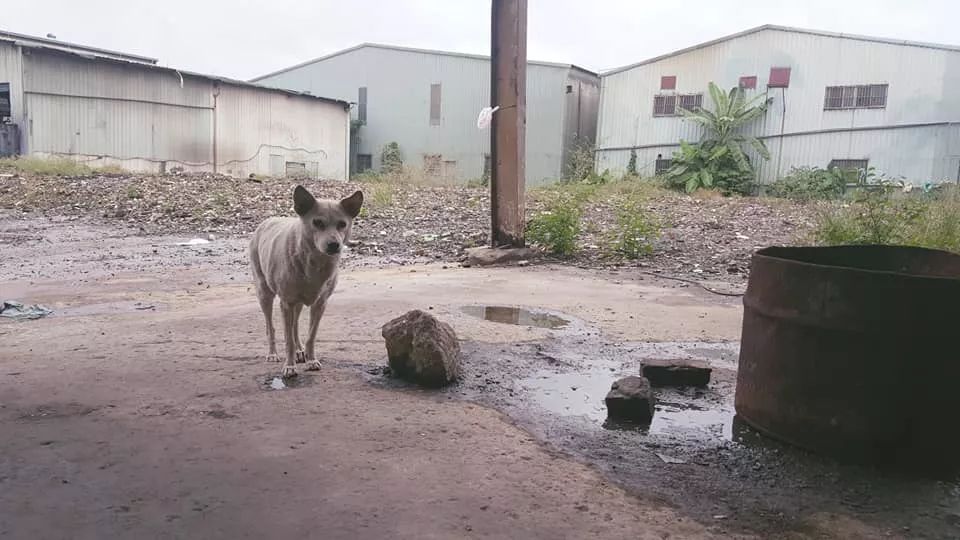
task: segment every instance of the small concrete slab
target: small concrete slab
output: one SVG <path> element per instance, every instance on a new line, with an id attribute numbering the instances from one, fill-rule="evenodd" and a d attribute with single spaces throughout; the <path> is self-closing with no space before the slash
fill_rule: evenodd
<path id="1" fill-rule="evenodd" d="M 463 267 L 480 266 L 492 266 L 527 261 L 536 255 L 534 251 L 528 248 L 503 248 L 478 247 L 466 249 L 467 258 L 463 263 Z"/>
<path id="2" fill-rule="evenodd" d="M 683 386 L 704 387 L 708 385 L 710 381 L 712 370 L 705 361 L 691 359 L 644 359 L 642 363 L 641 372 L 643 376 L 647 378 L 653 387 Z"/>

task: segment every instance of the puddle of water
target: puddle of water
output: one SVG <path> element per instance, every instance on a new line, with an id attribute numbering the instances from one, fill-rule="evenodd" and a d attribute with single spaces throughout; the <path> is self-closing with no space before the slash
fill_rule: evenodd
<path id="1" fill-rule="evenodd" d="M 569 325 L 570 321 L 561 317 L 546 312 L 506 306 L 481 306 L 466 306 L 460 309 L 466 315 L 497 323 L 552 329 L 563 328 Z"/>
<path id="2" fill-rule="evenodd" d="M 608 429 L 638 430 L 647 434 L 671 438 L 676 437 L 701 440 L 734 440 L 734 412 L 732 404 L 712 398 L 706 399 L 704 389 L 660 389 L 656 390 L 657 402 L 653 420 L 647 427 L 607 421 L 607 412 L 604 399 L 614 381 L 633 372 L 626 373 L 616 368 L 604 367 L 594 367 L 587 371 L 561 374 L 548 370 L 542 370 L 531 377 L 520 381 L 520 386 L 535 403 L 550 413 L 566 416 L 579 416 Z"/>

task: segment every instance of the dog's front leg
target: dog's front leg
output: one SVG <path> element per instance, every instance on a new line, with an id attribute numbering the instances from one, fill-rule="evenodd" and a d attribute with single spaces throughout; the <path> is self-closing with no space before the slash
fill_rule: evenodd
<path id="1" fill-rule="evenodd" d="M 315 355 L 315 340 L 319 324 L 325 310 L 327 298 L 322 296 L 310 307 L 310 318 L 308 336 L 306 343 L 306 355 L 307 361 L 306 370 L 320 370 L 321 364 Z"/>
<path id="2" fill-rule="evenodd" d="M 299 331 L 299 321 L 303 306 L 303 304 L 297 303 L 294 307 L 294 312 L 293 339 L 295 346 L 295 351 L 296 363 L 305 363 L 306 361 L 303 347 L 300 340 Z"/>
<path id="3" fill-rule="evenodd" d="M 296 372 L 295 365 L 297 348 L 295 328 L 297 324 L 295 304 L 287 302 L 281 299 L 281 309 L 284 326 L 284 333 L 286 352 L 286 357 L 285 362 L 281 370 L 281 376 L 286 378 L 296 376 Z"/>

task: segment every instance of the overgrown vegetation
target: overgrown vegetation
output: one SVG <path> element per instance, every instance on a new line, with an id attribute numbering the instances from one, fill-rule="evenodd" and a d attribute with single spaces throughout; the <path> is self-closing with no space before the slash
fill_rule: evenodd
<path id="1" fill-rule="evenodd" d="M 755 172 L 745 149 L 750 146 L 762 159 L 769 159 L 769 152 L 761 140 L 742 133 L 742 129 L 766 112 L 766 96 L 760 95 L 748 100 L 742 88 L 736 87 L 725 93 L 712 81 L 708 87 L 713 105 L 713 111 L 702 108 L 693 111 L 680 108 L 680 113 L 686 119 L 701 125 L 704 129 L 703 138 L 696 144 L 682 143 L 680 151 L 674 154 L 672 165 L 666 175 L 667 183 L 671 188 L 690 192 L 704 188 L 716 188 L 727 194 L 747 194 L 752 192 Z"/>
<path id="2" fill-rule="evenodd" d="M 635 259 L 651 254 L 653 250 L 653 242 L 659 235 L 659 227 L 647 214 L 641 206 L 642 199 L 636 195 L 631 195 L 620 201 L 615 207 L 616 227 L 611 231 L 613 238 L 613 246 L 615 251 L 628 258 Z"/>
<path id="3" fill-rule="evenodd" d="M 629 175 L 617 179 L 608 170 L 600 174 L 591 173 L 584 181 L 562 183 L 530 192 L 531 198 L 540 203 L 543 210 L 528 219 L 527 234 L 528 240 L 545 248 L 553 254 L 565 256 L 572 255 L 576 250 L 577 236 L 583 231 L 582 216 L 585 208 L 595 205 L 599 206 L 598 211 L 609 213 L 612 209 L 615 220 L 608 228 L 605 235 L 605 249 L 608 255 L 619 255 L 631 258 L 638 258 L 653 252 L 653 241 L 659 236 L 659 227 L 642 208 L 642 202 L 661 189 L 659 184 Z"/>
<path id="4" fill-rule="evenodd" d="M 787 175 L 770 185 L 767 192 L 771 196 L 801 201 L 814 200 L 828 200 L 840 198 L 845 193 L 845 187 L 848 182 L 848 173 L 838 168 L 834 168 L 829 170 L 816 167 L 798 167 L 792 169 Z"/>
<path id="5" fill-rule="evenodd" d="M 960 253 L 960 190 L 953 186 L 948 186 L 928 194 L 895 194 L 886 189 L 859 192 L 853 203 L 839 205 L 821 214 L 814 232 L 816 243 L 828 245 L 866 244 L 906 245 L 946 250 Z"/>
<path id="6" fill-rule="evenodd" d="M 381 173 L 386 174 L 396 174 L 401 172 L 403 168 L 403 160 L 400 148 L 398 142 L 390 142 L 381 150 Z"/>
<path id="7" fill-rule="evenodd" d="M 22 174 L 26 174 L 50 176 L 89 176 L 97 174 L 122 174 L 126 172 L 120 166 L 112 165 L 95 168 L 68 158 L 55 157 L 18 156 L 18 157 L 0 159 L 0 170 L 16 172 Z"/>
<path id="8" fill-rule="evenodd" d="M 627 166 L 627 174 L 633 176 L 637 176 L 637 154 L 635 148 L 630 150 L 628 165 Z"/>
<path id="9" fill-rule="evenodd" d="M 581 207 L 584 200 L 562 189 L 545 191 L 545 199 L 544 210 L 527 221 L 526 237 L 534 243 L 542 246 L 554 254 L 566 256 L 573 254 L 576 246 L 576 239 L 581 229 Z"/>
<path id="10" fill-rule="evenodd" d="M 578 142 L 573 145 L 573 149 L 570 154 L 566 166 L 566 174 L 562 180 L 565 182 L 580 182 L 585 180 L 594 174 L 594 149 L 591 144 L 583 142 Z"/>

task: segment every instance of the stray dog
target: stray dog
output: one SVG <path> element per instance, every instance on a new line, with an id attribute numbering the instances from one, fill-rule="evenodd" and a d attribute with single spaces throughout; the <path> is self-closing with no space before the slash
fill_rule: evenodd
<path id="1" fill-rule="evenodd" d="M 360 190 L 342 201 L 317 200 L 302 186 L 298 185 L 293 192 L 294 208 L 299 217 L 270 218 L 261 223 L 252 236 L 249 247 L 250 260 L 260 306 L 265 318 L 268 346 L 267 361 L 279 362 L 272 317 L 274 298 L 279 296 L 282 315 L 286 350 L 285 361 L 281 371 L 282 378 L 296 376 L 295 363 L 306 363 L 305 370 L 320 370 L 321 364 L 314 351 L 316 333 L 328 299 L 336 287 L 340 254 L 350 235 L 353 221 L 360 211 L 364 196 Z M 309 306 L 310 312 L 309 330 L 304 349 L 301 345 L 298 333 L 299 317 L 304 306 Z"/>

